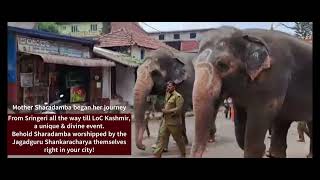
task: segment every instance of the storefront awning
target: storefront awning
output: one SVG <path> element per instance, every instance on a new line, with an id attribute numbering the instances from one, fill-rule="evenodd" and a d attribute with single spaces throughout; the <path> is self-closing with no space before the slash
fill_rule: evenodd
<path id="1" fill-rule="evenodd" d="M 110 67 L 115 66 L 115 63 L 107 60 L 105 59 L 95 59 L 81 58 L 62 56 L 58 55 L 54 55 L 35 53 L 31 53 L 33 54 L 41 56 L 43 60 L 45 63 L 60 64 L 73 66 L 92 67 Z"/>

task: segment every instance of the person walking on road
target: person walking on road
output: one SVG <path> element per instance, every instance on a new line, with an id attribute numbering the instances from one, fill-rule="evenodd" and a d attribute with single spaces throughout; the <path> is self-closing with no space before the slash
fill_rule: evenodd
<path id="1" fill-rule="evenodd" d="M 172 135 L 177 144 L 181 154 L 181 158 L 186 156 L 185 144 L 182 133 L 183 133 L 182 124 L 182 109 L 184 101 L 184 99 L 181 94 L 176 91 L 175 89 L 176 85 L 173 81 L 168 81 L 167 84 L 164 109 L 162 109 L 164 120 L 164 121 L 160 129 L 160 141 L 154 151 L 154 156 L 160 158 L 162 154 L 165 147 L 165 144 L 169 136 Z"/>

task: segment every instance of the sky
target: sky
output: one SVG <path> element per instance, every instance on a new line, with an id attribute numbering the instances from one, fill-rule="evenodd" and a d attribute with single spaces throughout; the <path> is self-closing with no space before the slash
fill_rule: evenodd
<path id="1" fill-rule="evenodd" d="M 233 26 L 240 29 L 251 28 L 253 28 L 270 29 L 271 27 L 272 22 L 139 22 L 140 26 L 145 30 L 148 32 L 157 32 L 157 30 L 162 31 L 184 30 L 193 29 L 213 28 L 217 28 L 224 25 L 229 26 Z M 281 22 L 273 22 L 274 24 L 274 29 L 277 30 L 285 32 L 290 34 L 294 34 L 294 31 L 281 25 L 278 24 Z M 282 22 L 285 24 L 289 26 L 293 26 L 295 22 Z M 152 27 L 148 27 L 147 25 L 151 26 Z"/>

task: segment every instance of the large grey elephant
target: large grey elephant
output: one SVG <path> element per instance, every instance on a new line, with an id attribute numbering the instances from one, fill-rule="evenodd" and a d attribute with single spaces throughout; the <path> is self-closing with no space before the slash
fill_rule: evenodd
<path id="1" fill-rule="evenodd" d="M 161 48 L 152 52 L 145 58 L 145 62 L 138 68 L 137 74 L 137 78 L 136 83 L 134 89 L 134 114 L 136 122 L 136 147 L 144 151 L 145 147 L 142 142 L 143 136 L 145 129 L 146 125 L 144 120 L 144 116 L 146 108 L 146 97 L 149 95 L 165 95 L 165 91 L 166 81 L 173 80 L 177 85 L 176 90 L 184 97 L 183 116 L 182 124 L 184 131 L 184 135 L 187 141 L 186 135 L 185 118 L 185 112 L 192 109 L 192 91 L 194 80 L 194 70 L 192 60 L 196 55 L 196 53 L 173 52 L 169 50 Z"/>
<path id="2" fill-rule="evenodd" d="M 300 119 L 307 121 L 310 132 L 310 151 L 309 156 L 312 156 L 312 115 L 313 111 L 312 100 L 312 45 L 296 38 L 288 34 L 277 31 L 254 29 L 241 30 L 231 27 L 222 27 L 216 30 L 213 30 L 204 35 L 200 45 L 200 49 L 198 57 L 194 59 L 195 79 L 193 93 L 193 104 L 195 115 L 195 136 L 192 148 L 192 156 L 201 158 L 206 146 L 207 130 L 209 122 L 208 118 L 218 110 L 213 106 L 220 98 L 221 94 L 226 94 L 232 98 L 234 103 L 236 113 L 235 126 L 235 132 L 237 141 L 239 145 L 244 151 L 244 157 L 263 157 L 265 150 L 264 140 L 268 128 L 272 126 L 272 133 L 270 151 L 271 156 L 276 157 L 286 157 L 286 152 L 287 144 L 286 139 L 288 130 L 293 120 Z"/>

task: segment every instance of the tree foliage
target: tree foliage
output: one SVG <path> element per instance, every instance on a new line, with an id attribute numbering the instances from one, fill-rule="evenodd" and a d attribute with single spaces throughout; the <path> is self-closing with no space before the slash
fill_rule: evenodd
<path id="1" fill-rule="evenodd" d="M 295 35 L 299 38 L 304 39 L 312 35 L 313 27 L 313 23 L 311 22 L 295 22 L 295 25 L 292 27 L 285 25 L 287 24 L 282 23 L 280 24 L 286 27 L 295 31 Z"/>
<path id="2" fill-rule="evenodd" d="M 39 30 L 48 32 L 59 33 L 59 27 L 56 22 L 39 22 L 37 26 L 38 31 Z"/>

